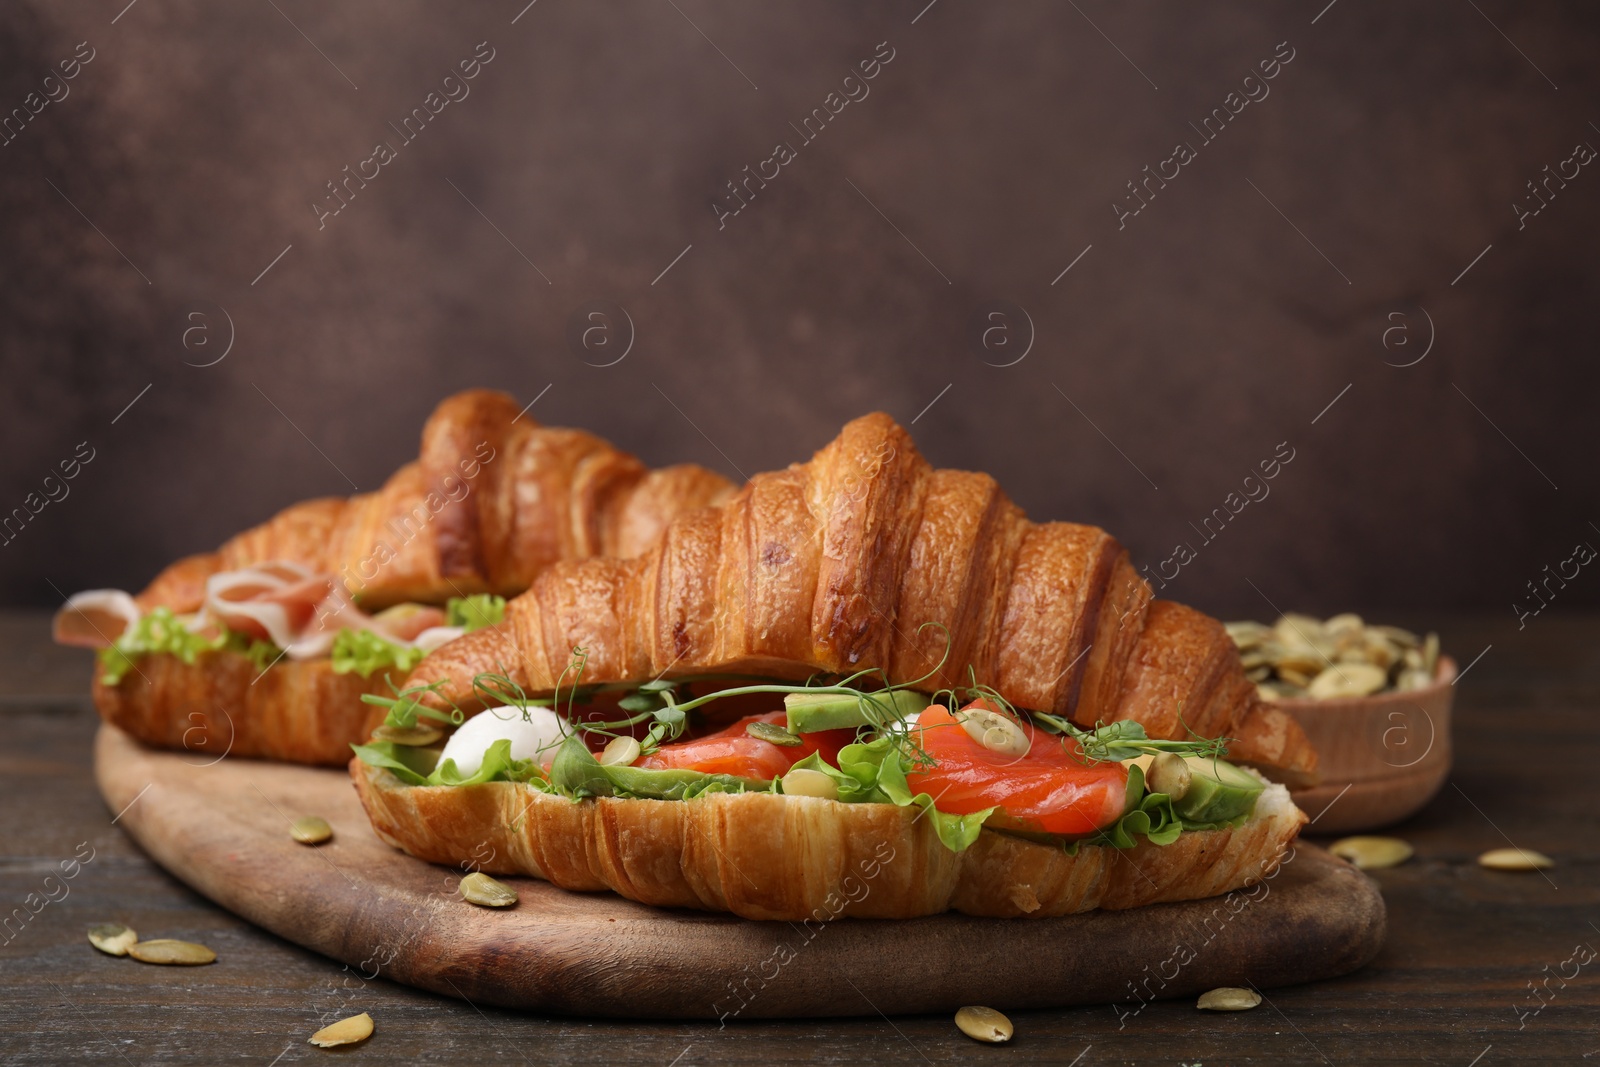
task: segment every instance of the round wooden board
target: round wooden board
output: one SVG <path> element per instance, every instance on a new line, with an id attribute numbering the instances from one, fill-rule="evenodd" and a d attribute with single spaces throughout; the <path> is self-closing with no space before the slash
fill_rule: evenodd
<path id="1" fill-rule="evenodd" d="M 1154 997 L 1190 996 L 1220 985 L 1280 986 L 1343 975 L 1374 957 L 1385 934 L 1385 906 L 1374 882 L 1323 850 L 1303 844 L 1276 877 L 1255 890 L 1209 900 L 1049 919 L 983 920 L 954 914 L 902 921 L 752 922 L 729 915 L 649 908 L 610 894 L 571 894 L 534 879 L 509 879 L 522 898 L 512 909 L 492 911 L 465 904 L 454 892 L 461 873 L 412 859 L 374 836 L 345 771 L 229 758 L 212 764 L 193 753 L 150 750 L 108 725 L 96 740 L 95 765 L 100 790 L 121 825 L 161 866 L 221 906 L 289 940 L 374 975 L 481 1003 L 567 1014 L 643 1018 L 740 1018 L 921 1013 L 980 1003 L 1006 1009 L 1117 1002 L 1125 1012 Z M 328 819 L 336 836 L 320 847 L 299 846 L 288 835 L 291 820 L 311 813 Z"/>

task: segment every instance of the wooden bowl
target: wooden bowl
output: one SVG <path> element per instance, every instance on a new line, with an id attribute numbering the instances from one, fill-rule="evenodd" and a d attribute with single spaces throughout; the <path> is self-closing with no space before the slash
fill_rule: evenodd
<path id="1" fill-rule="evenodd" d="M 1319 834 L 1372 830 L 1399 822 L 1421 809 L 1441 789 L 1451 766 L 1450 724 L 1456 664 L 1449 656 L 1440 656 L 1433 684 L 1427 688 L 1347 699 L 1290 699 L 1276 702 L 1299 721 L 1319 755 L 1320 785 L 1292 793 L 1297 804 L 1315 821 L 1307 830 Z"/>

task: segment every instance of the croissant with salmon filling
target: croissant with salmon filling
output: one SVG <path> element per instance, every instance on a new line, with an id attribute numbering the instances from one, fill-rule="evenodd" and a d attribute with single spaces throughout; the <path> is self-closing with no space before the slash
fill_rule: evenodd
<path id="1" fill-rule="evenodd" d="M 891 880 L 844 914 L 910 917 L 952 908 L 983 915 L 1051 914 L 1213 895 L 1265 876 L 1304 820 L 1281 784 L 1315 781 L 1316 755 L 1288 715 L 1257 700 L 1222 625 L 1183 606 L 1155 600 L 1114 538 L 1091 526 L 1030 523 L 986 475 L 929 468 L 903 429 L 881 413 L 856 420 L 808 463 L 758 476 L 725 504 L 675 518 L 653 550 L 635 559 L 558 564 L 507 606 L 505 621 L 450 642 L 423 660 L 350 767 L 374 826 L 383 839 L 427 860 L 542 876 L 567 889 L 609 889 L 649 903 L 724 909 L 757 918 L 805 918 L 878 843 L 886 842 L 919 873 Z M 425 737 L 485 706 L 442 749 L 407 743 L 402 733 L 423 723 Z M 763 699 L 784 702 L 719 730 L 714 702 L 748 708 Z"/>
<path id="2" fill-rule="evenodd" d="M 98 589 L 72 596 L 56 617 L 56 640 L 101 649 L 93 696 L 103 718 L 149 744 L 341 766 L 348 759 L 349 745 L 366 737 L 364 695 L 388 694 L 426 652 L 465 632 L 500 620 L 505 596 L 522 591 L 541 570 L 562 559 L 637 552 L 648 546 L 673 516 L 715 502 L 733 490 L 722 477 L 692 464 L 653 470 L 587 432 L 539 427 L 509 395 L 474 389 L 443 400 L 423 428 L 420 458 L 400 468 L 379 491 L 349 498 L 303 501 L 210 552 L 171 564 L 139 595 Z"/>

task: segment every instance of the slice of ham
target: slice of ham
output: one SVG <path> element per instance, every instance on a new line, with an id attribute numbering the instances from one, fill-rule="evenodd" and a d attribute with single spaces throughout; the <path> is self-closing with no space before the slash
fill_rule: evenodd
<path id="1" fill-rule="evenodd" d="M 123 633 L 137 624 L 141 613 L 132 596 L 122 590 L 100 589 L 76 593 L 58 610 L 53 621 L 53 638 L 58 644 L 97 649 L 107 648 Z"/>
<path id="2" fill-rule="evenodd" d="M 342 582 L 289 562 L 272 562 L 236 571 L 218 573 L 207 578 L 202 609 L 195 615 L 181 617 L 184 625 L 196 633 L 216 632 L 218 626 L 276 645 L 292 659 L 304 660 L 327 656 L 340 630 L 369 630 L 400 646 L 430 652 L 465 633 L 462 627 L 448 626 L 445 612 L 436 607 L 413 604 L 398 605 L 370 617 L 356 606 Z M 120 590 L 94 590 L 75 594 L 57 613 L 53 627 L 56 642 L 103 649 L 138 622 L 142 614 L 132 596 Z"/>
<path id="3" fill-rule="evenodd" d="M 342 584 L 336 582 L 332 576 L 312 574 L 295 565 L 278 563 L 214 575 L 207 581 L 203 612 L 231 630 L 268 641 L 283 649 L 291 659 L 304 660 L 327 655 L 340 629 L 370 629 L 371 619 L 356 607 Z"/>

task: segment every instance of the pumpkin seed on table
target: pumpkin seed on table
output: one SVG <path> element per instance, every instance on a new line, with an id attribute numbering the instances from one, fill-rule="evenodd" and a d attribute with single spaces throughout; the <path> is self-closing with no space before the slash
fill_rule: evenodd
<path id="1" fill-rule="evenodd" d="M 1014 1033 L 1012 1021 L 1000 1011 L 984 1006 L 964 1006 L 958 1010 L 955 1016 L 956 1025 L 966 1035 L 981 1042 L 990 1043 L 1002 1043 L 1010 1040 Z"/>
<path id="2" fill-rule="evenodd" d="M 309 1043 L 325 1048 L 335 1047 L 353 1044 L 363 1041 L 370 1037 L 374 1031 L 374 1023 L 369 1013 L 363 1013 L 340 1020 L 318 1031 L 309 1039 Z"/>
<path id="3" fill-rule="evenodd" d="M 1414 855 L 1414 848 L 1408 843 L 1398 838 L 1378 836 L 1354 836 L 1335 841 L 1328 850 L 1362 870 L 1386 869 L 1403 863 Z"/>
<path id="4" fill-rule="evenodd" d="M 1262 1000 L 1261 996 L 1252 989 L 1233 987 L 1220 987 L 1208 991 L 1199 996 L 1196 1007 L 1201 1010 L 1234 1012 L 1250 1010 L 1258 1006 Z"/>
<path id="5" fill-rule="evenodd" d="M 325 819 L 315 816 L 308 816 L 297 819 L 292 823 L 290 832 L 293 839 L 301 844 L 314 845 L 328 841 L 332 836 L 332 828 Z"/>
<path id="6" fill-rule="evenodd" d="M 463 877 L 460 883 L 459 890 L 463 898 L 469 902 L 483 907 L 498 908 L 510 907 L 518 902 L 518 895 L 514 889 L 480 872 L 474 872 Z"/>
<path id="7" fill-rule="evenodd" d="M 174 939 L 156 939 L 147 941 L 138 941 L 127 948 L 128 955 L 142 962 L 165 965 L 202 965 L 214 962 L 217 958 L 215 952 L 204 945 Z"/>
<path id="8" fill-rule="evenodd" d="M 136 943 L 138 939 L 135 931 L 123 925 L 114 923 L 92 925 L 88 931 L 88 939 L 95 948 L 108 955 L 120 957 L 127 955 L 130 947 Z"/>
<path id="9" fill-rule="evenodd" d="M 1485 868 L 1506 871 L 1524 871 L 1541 870 L 1553 866 L 1554 862 L 1550 857 L 1537 851 L 1514 848 L 1504 848 L 1486 851 L 1478 857 L 1478 863 Z"/>
<path id="10" fill-rule="evenodd" d="M 442 737 L 442 730 L 419 721 L 413 727 L 405 728 L 383 724 L 374 730 L 372 736 L 374 740 L 386 741 L 406 747 L 421 747 L 433 744 Z"/>

